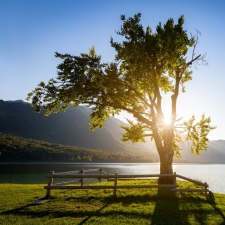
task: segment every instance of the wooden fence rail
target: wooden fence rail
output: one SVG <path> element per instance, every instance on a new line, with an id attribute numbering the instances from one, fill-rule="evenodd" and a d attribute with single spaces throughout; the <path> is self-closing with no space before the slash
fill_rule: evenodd
<path id="1" fill-rule="evenodd" d="M 205 183 L 198 181 L 182 176 L 175 173 L 176 175 L 176 177 L 180 178 L 187 181 L 194 183 L 200 186 L 201 186 L 205 187 L 202 189 L 196 188 L 198 189 L 192 189 L 194 188 L 190 189 L 189 188 L 187 189 L 181 189 L 175 188 L 177 189 L 173 189 L 170 191 L 174 191 L 175 195 L 176 195 L 177 192 L 204 192 L 206 197 L 207 198 L 208 198 L 209 190 L 209 186 L 205 181 Z"/>
<path id="2" fill-rule="evenodd" d="M 177 174 L 176 173 L 172 174 L 147 174 L 125 175 L 120 175 L 116 173 L 112 175 L 107 174 L 102 168 L 98 169 L 94 169 L 74 171 L 53 173 L 55 172 L 51 170 L 51 173 L 46 175 L 49 180 L 48 185 L 44 187 L 47 191 L 46 194 L 46 198 L 50 198 L 50 193 L 51 189 L 113 189 L 113 195 L 116 196 L 116 189 L 135 188 L 171 188 L 171 191 L 173 191 L 175 196 L 177 196 L 177 192 L 205 192 L 206 198 L 208 197 L 208 193 L 209 191 L 207 183 L 203 183 Z M 118 185 L 118 180 L 131 179 L 149 179 L 154 177 L 173 177 L 173 184 L 165 185 L 160 184 L 150 185 Z M 97 178 L 100 182 L 104 179 L 108 180 L 106 181 L 113 180 L 115 185 L 94 186 L 84 185 L 84 179 Z M 199 188 L 192 189 L 176 188 L 180 185 L 177 185 L 176 178 L 178 178 L 189 181 L 196 184 L 205 187 L 201 189 Z M 56 183 L 53 184 L 53 178 L 76 178 L 77 180 L 70 181 L 66 182 Z M 99 174 L 83 174 L 86 172 L 93 172 L 95 171 L 99 171 Z M 77 186 L 69 185 L 76 182 L 80 182 L 80 186 L 76 185 Z"/>

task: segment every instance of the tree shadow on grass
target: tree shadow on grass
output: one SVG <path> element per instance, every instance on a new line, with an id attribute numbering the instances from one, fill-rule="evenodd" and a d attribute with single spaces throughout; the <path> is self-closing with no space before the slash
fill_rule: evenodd
<path id="1" fill-rule="evenodd" d="M 141 211 L 131 211 L 128 209 L 130 205 L 135 204 L 144 204 L 150 201 L 155 202 L 157 196 L 151 196 L 147 194 L 142 196 L 136 195 L 120 196 L 115 198 L 111 196 L 109 197 L 102 197 L 92 196 L 87 198 L 83 197 L 69 197 L 59 203 L 58 204 L 59 208 L 53 203 L 57 203 L 58 199 L 52 198 L 52 205 L 48 203 L 45 203 L 45 207 L 40 207 L 37 205 L 31 205 L 29 204 L 22 207 L 16 208 L 0 213 L 0 215 L 4 215 L 27 216 L 34 218 L 46 218 L 50 217 L 53 218 L 57 218 L 68 217 L 75 218 L 83 221 L 77 222 L 81 225 L 92 221 L 89 220 L 96 220 L 93 218 L 99 217 L 118 218 L 120 217 L 132 219 L 142 218 L 146 221 L 150 221 L 152 214 L 151 212 L 146 213 Z M 66 202 L 69 202 L 74 206 L 67 209 L 61 210 L 60 208 L 66 207 Z M 89 205 L 96 205 L 95 208 L 84 207 L 82 206 L 83 202 L 86 206 Z M 122 205 L 121 209 L 117 209 L 117 204 Z M 62 206 L 59 205 L 62 203 Z"/>
<path id="2" fill-rule="evenodd" d="M 214 210 L 214 214 L 213 212 L 212 216 L 215 216 L 216 214 L 220 216 L 223 220 L 223 222 L 219 225 L 225 225 L 225 216 L 221 210 L 216 206 L 216 203 L 215 198 L 212 192 L 210 190 L 208 198 L 209 205 L 210 204 Z"/>
<path id="3" fill-rule="evenodd" d="M 179 199 L 174 196 L 170 189 L 158 189 L 156 204 L 152 218 L 152 224 L 168 225 L 171 224 L 190 224 L 189 221 L 189 215 L 181 210 L 179 208 Z"/>
<path id="4" fill-rule="evenodd" d="M 214 197 L 212 193 L 210 193 L 210 197 L 208 201 L 203 198 L 195 197 L 190 197 L 190 194 L 182 193 L 179 198 L 174 197 L 170 190 L 159 189 L 156 195 L 145 194 L 147 195 L 132 195 L 120 196 L 115 198 L 111 196 L 107 197 L 90 196 L 88 197 L 69 197 L 61 200 L 52 198 L 52 204 L 46 203 L 45 207 L 27 205 L 0 213 L 2 215 L 30 216 L 33 218 L 42 218 L 46 217 L 57 218 L 69 217 L 77 219 L 80 225 L 90 222 L 93 219 L 97 217 L 104 217 L 113 218 L 124 217 L 132 219 L 141 218 L 146 221 L 149 221 L 149 224 L 157 224 L 164 225 L 177 224 L 181 225 L 183 224 L 187 225 L 191 224 L 192 219 L 199 224 L 202 225 L 206 224 L 207 218 L 215 212 L 222 218 L 220 225 L 225 225 L 225 218 L 223 213 L 216 205 Z M 141 210 L 131 210 L 128 208 L 134 204 L 138 204 L 141 206 L 147 205 L 150 201 L 153 205 L 151 209 L 147 207 L 145 208 L 145 212 Z M 206 203 L 211 205 L 213 209 L 206 209 L 202 206 Z M 92 208 L 83 207 L 92 204 L 96 206 Z M 121 209 L 114 208 L 118 205 L 122 205 Z M 70 207 L 64 209 L 67 205 L 70 201 Z"/>
<path id="5" fill-rule="evenodd" d="M 195 223 L 201 225 L 208 224 L 208 220 L 212 218 L 213 214 L 217 213 L 217 219 L 224 222 L 218 224 L 225 225 L 225 218 L 221 210 L 215 206 L 215 200 L 210 202 L 204 198 L 204 195 L 193 193 L 178 193 L 179 197 L 174 197 L 170 190 L 159 189 L 157 194 L 158 198 L 156 201 L 154 212 L 152 218 L 152 224 L 158 224 L 162 225 L 177 224 L 181 225 L 183 224 L 187 225 Z M 213 210 L 208 207 L 208 202 L 213 208 Z M 213 195 L 211 192 L 211 200 Z"/>

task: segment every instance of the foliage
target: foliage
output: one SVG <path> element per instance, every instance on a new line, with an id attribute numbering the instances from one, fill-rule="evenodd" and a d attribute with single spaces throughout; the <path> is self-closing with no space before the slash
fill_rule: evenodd
<path id="1" fill-rule="evenodd" d="M 203 114 L 201 119 L 199 122 L 195 123 L 195 116 L 193 115 L 189 121 L 185 122 L 184 123 L 187 129 L 187 140 L 191 140 L 192 142 L 191 151 L 193 154 L 200 155 L 200 151 L 203 150 L 207 150 L 207 144 L 206 144 L 209 140 L 207 137 L 207 136 L 211 129 L 213 129 L 215 128 L 210 126 L 211 120 L 210 118 L 206 118 L 204 114 Z"/>
<path id="2" fill-rule="evenodd" d="M 29 205 L 33 202 L 45 196 L 45 191 L 42 185 L 0 184 L 0 220 L 2 224 L 50 224 L 135 224 L 158 224 L 162 225 L 167 224 L 180 224 L 178 225 L 188 224 L 192 225 L 197 224 L 203 224 L 207 225 L 216 224 L 224 224 L 225 220 L 224 214 L 225 212 L 225 194 L 210 194 L 210 199 L 207 201 L 204 196 L 198 193 L 185 193 L 179 194 L 177 199 L 167 193 L 163 193 L 159 192 L 155 189 L 123 189 L 117 191 L 117 198 L 112 197 L 113 190 L 79 190 L 75 191 L 63 190 L 53 190 L 51 200 L 45 204 L 39 205 Z M 120 185 L 129 184 L 149 184 L 149 181 L 119 181 Z M 187 182 L 180 182 L 179 185 L 187 188 L 192 186 Z"/>

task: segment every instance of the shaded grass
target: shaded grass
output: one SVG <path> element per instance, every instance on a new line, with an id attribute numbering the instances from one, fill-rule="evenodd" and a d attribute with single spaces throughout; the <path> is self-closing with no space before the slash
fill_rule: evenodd
<path id="1" fill-rule="evenodd" d="M 4 184 L 0 184 L 0 224 L 111 224 L 173 224 L 193 224 L 210 225 L 225 224 L 225 195 L 221 194 L 214 194 L 210 192 L 210 198 L 206 200 L 204 194 L 198 193 L 179 193 L 176 199 L 169 190 L 161 189 L 127 189 L 117 190 L 117 198 L 112 197 L 113 190 L 52 190 L 50 202 L 40 205 L 30 205 L 33 201 L 43 198 L 45 195 L 44 185 Z M 119 181 L 119 184 L 149 184 L 149 181 Z M 188 182 L 179 182 L 180 187 L 194 187 L 194 185 Z M 156 181 L 150 181 L 153 183 Z"/>

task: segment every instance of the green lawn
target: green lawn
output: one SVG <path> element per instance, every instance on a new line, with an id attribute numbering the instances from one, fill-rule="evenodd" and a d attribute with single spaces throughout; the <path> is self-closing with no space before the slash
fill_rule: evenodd
<path id="1" fill-rule="evenodd" d="M 45 195 L 44 185 L 10 184 L 0 184 L 0 223 L 5 225 L 10 224 L 55 224 L 104 224 L 116 225 L 125 224 L 153 224 L 157 225 L 170 224 L 191 224 L 212 225 L 225 224 L 225 195 L 221 194 L 210 193 L 210 197 L 208 201 L 202 193 L 179 193 L 176 199 L 170 192 L 163 190 L 159 191 L 156 189 L 127 189 L 117 190 L 117 198 L 112 197 L 113 190 L 52 190 L 50 202 L 40 205 L 30 205 L 33 201 L 43 198 Z M 149 184 L 149 181 L 119 181 L 119 184 L 125 184 L 144 183 Z M 185 182 L 179 182 L 179 186 L 191 187 L 192 184 Z"/>

